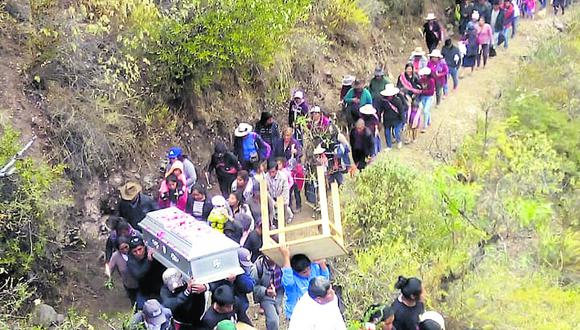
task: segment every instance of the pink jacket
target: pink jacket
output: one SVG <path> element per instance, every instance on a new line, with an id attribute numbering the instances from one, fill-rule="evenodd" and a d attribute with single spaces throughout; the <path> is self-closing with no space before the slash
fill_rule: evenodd
<path id="1" fill-rule="evenodd" d="M 477 39 L 477 43 L 481 45 L 484 44 L 491 44 L 493 39 L 493 31 L 490 25 L 486 23 L 484 26 L 479 28 L 478 31 Z"/>

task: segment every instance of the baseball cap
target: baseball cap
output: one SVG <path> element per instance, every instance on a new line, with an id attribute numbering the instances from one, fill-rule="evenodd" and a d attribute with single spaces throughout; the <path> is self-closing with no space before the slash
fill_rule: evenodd
<path id="1" fill-rule="evenodd" d="M 145 302 L 143 306 L 143 310 L 142 311 L 145 317 L 146 323 L 153 325 L 161 325 L 167 321 L 167 320 L 163 312 L 163 309 L 160 303 L 155 299 L 150 299 Z"/>
<path id="2" fill-rule="evenodd" d="M 163 282 L 167 287 L 170 291 L 174 291 L 185 284 L 185 281 L 183 280 L 181 272 L 175 268 L 169 268 L 163 273 L 162 278 Z"/>
<path id="3" fill-rule="evenodd" d="M 215 328 L 215 330 L 236 330 L 236 325 L 233 321 L 229 320 L 223 320 L 219 322 Z"/>
<path id="4" fill-rule="evenodd" d="M 172 147 L 171 149 L 170 147 L 168 154 L 168 158 L 172 159 L 177 158 L 182 155 L 182 149 L 178 147 Z"/>
<path id="5" fill-rule="evenodd" d="M 252 267 L 253 265 L 251 261 L 251 254 L 249 250 L 245 248 L 239 248 L 238 250 L 238 254 L 239 262 L 243 269 L 246 270 Z"/>
<path id="6" fill-rule="evenodd" d="M 130 239 L 129 244 L 130 249 L 133 249 L 139 246 L 143 246 L 145 245 L 143 240 L 140 236 L 136 236 Z"/>

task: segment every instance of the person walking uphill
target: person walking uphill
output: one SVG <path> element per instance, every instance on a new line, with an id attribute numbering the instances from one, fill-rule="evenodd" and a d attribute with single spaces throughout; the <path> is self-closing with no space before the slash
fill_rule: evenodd
<path id="1" fill-rule="evenodd" d="M 362 81 L 357 79 L 354 83 L 353 87 L 348 91 L 344 98 L 344 102 L 346 106 L 347 120 L 350 128 L 360 117 L 359 108 L 365 105 L 373 103 L 372 96 L 368 89 L 364 88 Z"/>
<path id="2" fill-rule="evenodd" d="M 136 301 L 137 309 L 139 310 L 143 308 L 144 302 L 148 299 L 155 299 L 159 298 L 160 290 L 162 286 L 162 275 L 165 269 L 153 256 L 155 250 L 146 246 L 142 238 L 138 237 L 134 237 L 129 241 L 130 253 L 127 263 L 127 268 L 130 275 L 138 281 L 138 291 Z"/>
<path id="3" fill-rule="evenodd" d="M 382 98 L 378 104 L 379 109 L 378 109 L 382 116 L 385 133 L 387 148 L 387 150 L 392 149 L 393 145 L 392 137 L 395 136 L 395 141 L 399 150 L 402 146 L 401 133 L 401 123 L 403 120 L 403 112 L 405 110 L 400 98 L 396 97 L 400 90 L 389 83 L 381 93 Z"/>
<path id="4" fill-rule="evenodd" d="M 121 198 L 119 209 L 119 215 L 128 221 L 134 229 L 141 231 L 141 229 L 138 225 L 139 222 L 144 219 L 147 213 L 159 209 L 158 205 L 153 198 L 142 193 L 142 187 L 139 183 L 133 182 L 128 182 L 119 189 Z"/>
<path id="5" fill-rule="evenodd" d="M 314 277 L 309 282 L 307 294 L 304 295 L 298 302 L 289 324 L 289 330 L 307 330 L 311 329 L 322 330 L 347 330 L 338 305 L 338 300 L 330 282 L 326 277 Z"/>
<path id="6" fill-rule="evenodd" d="M 425 309 L 422 296 L 423 292 L 422 284 L 420 280 L 416 278 L 406 278 L 402 276 L 399 276 L 395 288 L 400 290 L 401 294 L 394 301 L 391 306 L 395 311 L 395 316 L 394 325 L 397 330 L 416 330 L 420 321 L 420 315 L 424 313 Z"/>
<path id="7" fill-rule="evenodd" d="M 461 64 L 461 54 L 457 46 L 455 46 L 450 38 L 446 39 L 445 44 L 440 53 L 443 55 L 444 60 L 448 67 L 448 72 L 453 82 L 453 90 L 457 89 L 459 82 L 459 68 Z M 448 85 L 446 85 L 446 89 L 448 90 Z M 447 92 L 444 93 L 447 94 Z"/>
<path id="8" fill-rule="evenodd" d="M 421 106 L 423 110 L 424 117 L 423 128 L 420 132 L 424 133 L 431 123 L 431 114 L 430 112 L 432 104 L 433 97 L 435 93 L 435 81 L 432 77 L 430 68 L 426 67 L 419 71 L 420 78 L 420 82 L 422 86 L 421 95 Z"/>
<path id="9" fill-rule="evenodd" d="M 252 131 L 252 126 L 246 123 L 240 123 L 234 133 L 235 137 L 234 146 L 234 152 L 240 161 L 243 168 L 251 172 L 256 170 L 260 162 L 269 159 L 271 151 L 271 146 L 266 143 L 258 134 Z"/>
<path id="10" fill-rule="evenodd" d="M 493 42 L 493 30 L 491 25 L 487 24 L 483 18 L 479 18 L 479 27 L 477 37 L 477 42 L 479 46 L 477 61 L 477 66 L 479 69 L 481 62 L 482 57 L 483 59 L 483 68 L 487 67 L 486 66 L 487 62 L 489 56 L 490 48 Z"/>
<path id="11" fill-rule="evenodd" d="M 355 124 L 355 128 L 350 132 L 350 142 L 352 149 L 352 154 L 353 160 L 359 170 L 364 169 L 370 161 L 374 151 L 374 137 L 368 128 L 366 128 L 364 120 L 362 118 L 357 120 Z"/>
<path id="12" fill-rule="evenodd" d="M 430 52 L 437 48 L 440 41 L 443 40 L 443 30 L 441 26 L 437 20 L 434 13 L 429 13 L 426 18 L 425 17 L 426 22 L 423 27 L 423 32 L 428 50 Z"/>
<path id="13" fill-rule="evenodd" d="M 443 57 L 440 50 L 436 49 L 429 54 L 430 59 L 428 65 L 435 80 L 436 86 L 436 104 L 439 105 L 442 99 L 446 95 L 442 95 L 445 87 L 447 83 L 447 77 L 449 70 L 446 62 L 442 59 Z"/>
<path id="14" fill-rule="evenodd" d="M 256 124 L 254 131 L 259 134 L 262 139 L 269 145 L 273 147 L 276 142 L 280 139 L 280 130 L 278 125 L 275 121 L 272 114 L 269 112 L 262 112 L 260 120 Z"/>
<path id="15" fill-rule="evenodd" d="M 220 190 L 223 196 L 228 196 L 231 191 L 231 187 L 232 183 L 236 178 L 239 168 L 239 164 L 237 156 L 228 150 L 226 146 L 223 142 L 217 141 L 214 148 L 214 152 L 211 157 L 210 163 L 206 166 L 206 179 L 209 186 L 210 180 L 210 176 L 213 171 L 215 171 Z"/>
<path id="16" fill-rule="evenodd" d="M 307 291 L 310 279 L 319 276 L 329 279 L 330 273 L 325 260 L 319 260 L 312 262 L 305 254 L 297 254 L 290 258 L 290 252 L 289 248 L 283 245 L 279 249 L 284 259 L 282 267 L 282 284 L 286 293 L 285 310 L 286 319 L 291 319 L 295 306 L 298 301 Z"/>
<path id="17" fill-rule="evenodd" d="M 371 94 L 373 100 L 374 100 L 379 97 L 381 91 L 384 90 L 385 86 L 386 85 L 390 83 L 389 79 L 385 77 L 385 73 L 383 69 L 381 67 L 377 67 L 374 73 L 374 77 L 370 80 L 369 85 L 369 90 Z"/>

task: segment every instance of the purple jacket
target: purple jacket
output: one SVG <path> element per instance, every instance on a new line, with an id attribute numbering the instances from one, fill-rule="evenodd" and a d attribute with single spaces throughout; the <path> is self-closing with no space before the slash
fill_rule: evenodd
<path id="1" fill-rule="evenodd" d="M 430 60 L 427 65 L 431 70 L 433 76 L 437 85 L 443 85 L 446 83 L 449 70 L 447 65 L 444 59 L 440 59 L 439 63 L 434 63 L 436 62 Z"/>

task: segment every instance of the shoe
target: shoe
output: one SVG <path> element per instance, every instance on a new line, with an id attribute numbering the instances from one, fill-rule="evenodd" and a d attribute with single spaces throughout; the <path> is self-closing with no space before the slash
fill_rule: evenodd
<path id="1" fill-rule="evenodd" d="M 423 129 L 419 132 L 424 133 L 426 132 L 426 129 Z"/>
<path id="2" fill-rule="evenodd" d="M 286 224 L 291 224 L 293 220 L 293 217 L 290 217 L 286 219 Z"/>
<path id="3" fill-rule="evenodd" d="M 398 149 L 402 149 L 403 143 L 402 142 L 398 142 L 397 147 Z"/>
<path id="4" fill-rule="evenodd" d="M 387 147 L 386 149 L 385 147 L 385 151 L 388 152 L 392 150 L 392 148 L 391 147 Z"/>
<path id="5" fill-rule="evenodd" d="M 301 211 L 301 207 L 297 207 L 295 211 L 294 210 L 295 215 L 296 213 L 300 213 Z"/>

